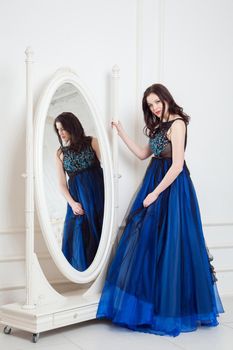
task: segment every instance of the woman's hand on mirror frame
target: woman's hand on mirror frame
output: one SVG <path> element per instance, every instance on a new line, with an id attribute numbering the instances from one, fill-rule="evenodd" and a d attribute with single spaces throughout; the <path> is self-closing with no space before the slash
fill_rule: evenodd
<path id="1" fill-rule="evenodd" d="M 72 209 L 74 214 L 77 215 L 84 215 L 85 212 L 84 211 L 81 204 L 77 202 L 74 202 L 71 206 Z"/>
<path id="2" fill-rule="evenodd" d="M 118 135 L 120 135 L 120 133 L 124 131 L 122 125 L 120 121 L 119 120 L 117 121 L 112 121 L 111 123 L 112 129 L 114 126 L 117 131 Z"/>
<path id="3" fill-rule="evenodd" d="M 121 123 L 119 122 L 121 121 L 115 122 L 117 121 L 112 121 L 111 125 L 117 129 L 118 134 L 129 149 L 133 154 L 141 160 L 143 160 L 149 157 L 152 153 L 151 149 L 150 149 L 149 145 L 147 145 L 143 147 L 137 145 L 127 134 L 123 128 Z"/>

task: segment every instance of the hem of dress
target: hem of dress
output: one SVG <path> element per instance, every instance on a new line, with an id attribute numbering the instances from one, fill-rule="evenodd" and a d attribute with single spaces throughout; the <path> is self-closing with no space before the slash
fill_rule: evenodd
<path id="1" fill-rule="evenodd" d="M 165 317 L 154 314 L 154 305 L 140 299 L 123 291 L 118 287 L 111 285 L 108 282 L 105 286 L 96 315 L 97 319 L 106 319 L 111 320 L 114 324 L 136 331 L 158 335 L 167 335 L 175 337 L 182 333 L 196 331 L 199 326 L 210 327 L 215 327 L 219 324 L 217 318 L 223 310 L 217 310 L 217 308 L 213 306 L 213 311 L 206 314 L 191 314 L 187 316 L 173 317 Z"/>

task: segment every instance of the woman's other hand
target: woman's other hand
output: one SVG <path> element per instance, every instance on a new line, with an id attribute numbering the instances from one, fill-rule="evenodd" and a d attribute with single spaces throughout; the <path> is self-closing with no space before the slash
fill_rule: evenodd
<path id="1" fill-rule="evenodd" d="M 150 206 L 151 204 L 157 200 L 158 196 L 158 194 L 153 191 L 154 192 L 149 193 L 146 197 L 143 202 L 143 206 L 146 207 Z"/>
<path id="2" fill-rule="evenodd" d="M 76 202 L 71 206 L 71 207 L 73 211 L 74 214 L 77 215 L 84 215 L 84 211 L 80 203 Z"/>

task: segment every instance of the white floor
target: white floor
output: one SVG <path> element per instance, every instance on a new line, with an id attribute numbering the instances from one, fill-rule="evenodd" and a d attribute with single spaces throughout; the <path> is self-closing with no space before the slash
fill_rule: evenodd
<path id="1" fill-rule="evenodd" d="M 177 350 L 181 349 L 186 350 L 204 350 L 208 349 L 215 350 L 233 350 L 233 297 L 222 298 L 225 311 L 219 318 L 220 326 L 212 328 L 200 328 L 195 332 L 181 334 L 177 337 L 161 336 L 135 332 L 122 328 L 113 325 L 109 322 L 103 321 L 91 321 L 76 325 L 69 326 L 52 331 L 41 333 L 39 341 L 35 344 L 31 342 L 31 334 L 13 328 L 11 336 L 3 334 L 3 327 L 0 325 L 0 350 L 28 350 L 32 349 L 51 350 L 153 350 Z"/>

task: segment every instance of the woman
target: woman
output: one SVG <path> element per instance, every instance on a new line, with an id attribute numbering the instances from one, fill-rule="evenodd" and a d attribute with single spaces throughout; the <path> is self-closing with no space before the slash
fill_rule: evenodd
<path id="1" fill-rule="evenodd" d="M 176 103 L 167 88 L 160 84 L 154 84 L 146 90 L 142 101 L 145 123 L 145 132 L 149 139 L 148 145 L 142 148 L 129 138 L 120 123 L 113 123 L 123 141 L 134 154 L 140 159 L 145 159 L 153 154 L 142 183 L 133 203 L 126 220 L 126 226 L 122 235 L 114 258 L 109 268 L 97 313 L 98 318 L 109 318 L 115 323 L 134 330 L 163 335 L 177 336 L 181 332 L 194 331 L 198 325 L 216 326 L 218 313 L 223 311 L 206 250 L 197 198 L 184 157 L 184 151 L 186 146 L 188 117 Z"/>
<path id="2" fill-rule="evenodd" d="M 99 162 L 100 154 L 97 139 L 89 136 L 85 136 L 84 130 L 80 122 L 76 116 L 69 112 L 65 112 L 56 117 L 54 123 L 54 127 L 57 134 L 60 146 L 56 153 L 56 163 L 60 189 L 67 201 L 67 211 L 64 226 L 62 246 L 62 251 L 66 258 L 75 269 L 82 271 L 86 269 L 90 265 L 94 258 L 97 250 L 101 234 L 103 218 L 104 204 L 104 191 L 103 172 Z M 67 185 L 66 173 L 69 177 Z"/>

